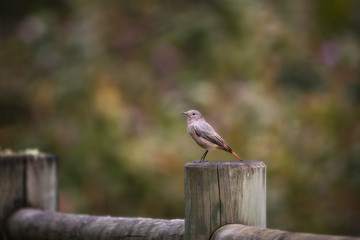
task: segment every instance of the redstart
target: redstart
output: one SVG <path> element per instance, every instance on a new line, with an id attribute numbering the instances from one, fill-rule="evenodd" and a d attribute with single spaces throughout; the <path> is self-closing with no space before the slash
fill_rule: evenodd
<path id="1" fill-rule="evenodd" d="M 190 110 L 186 112 L 182 112 L 187 116 L 187 130 L 191 136 L 196 142 L 199 145 L 206 150 L 202 156 L 199 162 L 203 162 L 209 150 L 220 149 L 228 152 L 232 154 L 236 157 L 241 161 L 244 160 L 238 156 L 231 148 L 221 137 L 220 135 L 216 133 L 216 132 L 211 125 L 207 123 L 199 111 L 195 110 Z"/>

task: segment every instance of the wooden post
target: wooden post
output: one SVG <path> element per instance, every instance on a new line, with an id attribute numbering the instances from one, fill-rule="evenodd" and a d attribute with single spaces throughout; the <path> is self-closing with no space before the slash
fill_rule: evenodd
<path id="1" fill-rule="evenodd" d="M 28 207 L 33 207 L 53 211 L 57 210 L 58 195 L 57 190 L 57 159 L 54 155 L 44 154 L 14 154 L 16 153 L 5 154 L 1 153 L 0 156 L 0 239 L 7 239 L 5 235 L 5 224 L 9 216 L 19 208 Z"/>
<path id="2" fill-rule="evenodd" d="M 210 239 L 211 236 L 216 229 L 226 224 L 242 224 L 261 227 L 266 227 L 266 167 L 264 163 L 260 162 L 241 162 L 214 162 L 196 163 L 194 162 L 185 164 L 185 239 L 192 240 Z"/>

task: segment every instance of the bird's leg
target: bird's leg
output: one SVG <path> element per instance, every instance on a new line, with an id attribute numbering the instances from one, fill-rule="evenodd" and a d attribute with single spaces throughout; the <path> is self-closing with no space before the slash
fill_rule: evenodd
<path id="1" fill-rule="evenodd" d="M 206 150 L 202 156 L 200 160 L 200 162 L 204 162 L 205 160 L 205 158 L 208 152 L 208 150 Z"/>

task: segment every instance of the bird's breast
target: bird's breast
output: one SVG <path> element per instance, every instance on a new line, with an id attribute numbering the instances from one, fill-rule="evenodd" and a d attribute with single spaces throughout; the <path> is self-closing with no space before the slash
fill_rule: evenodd
<path id="1" fill-rule="evenodd" d="M 213 143 L 198 135 L 197 134 L 193 125 L 189 125 L 187 130 L 191 136 L 199 146 L 208 150 L 214 149 L 217 148 L 217 145 Z"/>

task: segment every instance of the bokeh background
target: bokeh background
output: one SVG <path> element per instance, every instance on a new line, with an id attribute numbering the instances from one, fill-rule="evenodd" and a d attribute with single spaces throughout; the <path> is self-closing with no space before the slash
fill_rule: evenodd
<path id="1" fill-rule="evenodd" d="M 335 234 L 360 235 L 360 2 L 355 0 L 236 1 L 232 0 L 186 1 L 98 1 L 34 0 L 2 2 L 0 13 L 0 147 L 15 149 L 34 148 L 57 154 L 60 159 L 60 210 L 66 212 L 121 216 L 137 216 L 161 218 L 183 218 L 183 166 L 187 162 L 199 159 L 203 152 L 187 134 L 185 116 L 179 113 L 191 109 L 198 109 L 241 157 L 247 160 L 265 161 L 267 168 L 267 201 L 268 227 L 296 231 Z M 206 158 L 211 161 L 236 161 L 234 157 L 223 151 L 213 151 Z"/>

